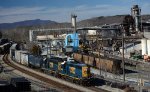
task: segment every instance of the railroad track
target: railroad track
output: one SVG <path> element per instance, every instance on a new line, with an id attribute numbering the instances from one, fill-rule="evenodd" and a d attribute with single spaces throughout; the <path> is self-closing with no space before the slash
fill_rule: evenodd
<path id="1" fill-rule="evenodd" d="M 81 91 L 67 86 L 56 82 L 52 80 L 48 79 L 36 74 L 21 68 L 15 65 L 8 60 L 8 54 L 5 54 L 3 57 L 3 61 L 10 66 L 22 72 L 35 78 L 40 80 L 49 84 L 51 84 L 55 87 L 61 89 L 65 92 L 81 92 Z"/>
<path id="2" fill-rule="evenodd" d="M 30 71 L 24 69 L 15 65 L 16 64 L 11 63 L 9 59 L 8 58 L 8 54 L 5 54 L 3 57 L 3 61 L 8 65 L 12 67 L 17 70 L 19 70 L 19 71 L 24 73 L 35 78 L 40 80 L 50 85 L 51 86 L 55 87 L 56 88 L 60 89 L 65 92 L 83 92 L 79 89 L 78 89 L 62 84 L 61 84 L 53 80 L 51 80 L 45 77 L 39 75 Z M 86 88 L 90 90 L 87 92 L 108 92 L 110 91 L 106 91 L 106 90 L 95 87 L 88 87 Z"/>

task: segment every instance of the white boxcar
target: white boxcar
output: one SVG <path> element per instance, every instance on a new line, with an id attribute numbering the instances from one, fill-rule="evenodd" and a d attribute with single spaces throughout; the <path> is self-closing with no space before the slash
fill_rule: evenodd
<path id="1" fill-rule="evenodd" d="M 16 50 L 15 53 L 15 58 L 16 62 L 21 63 L 21 53 L 26 53 L 28 51 Z"/>
<path id="2" fill-rule="evenodd" d="M 21 64 L 28 66 L 28 53 L 21 53 Z"/>
<path id="3" fill-rule="evenodd" d="M 20 53 L 21 51 L 20 50 L 16 50 L 15 53 L 15 61 L 19 63 L 20 63 L 21 59 L 19 58 L 21 57 Z"/>

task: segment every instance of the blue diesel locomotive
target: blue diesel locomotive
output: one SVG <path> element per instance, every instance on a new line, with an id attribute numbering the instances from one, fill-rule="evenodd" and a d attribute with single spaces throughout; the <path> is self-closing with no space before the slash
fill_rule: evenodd
<path id="1" fill-rule="evenodd" d="M 80 84 L 81 85 L 88 86 L 90 85 L 91 75 L 90 71 L 90 67 L 89 67 L 85 64 L 78 63 L 73 61 L 63 61 L 63 59 L 61 58 L 55 58 L 51 57 L 53 58 L 49 58 L 44 62 L 42 68 L 41 66 L 42 71 L 47 72 L 56 77 L 61 78 L 65 80 L 70 81 L 74 83 Z"/>

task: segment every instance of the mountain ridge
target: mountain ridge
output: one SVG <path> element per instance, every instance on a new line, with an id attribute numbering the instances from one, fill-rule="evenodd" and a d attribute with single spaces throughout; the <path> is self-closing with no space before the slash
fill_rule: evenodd
<path id="1" fill-rule="evenodd" d="M 59 23 L 54 21 L 48 20 L 44 20 L 37 19 L 33 20 L 27 20 L 18 22 L 10 23 L 4 23 L 0 24 L 0 30 L 11 29 L 18 27 L 21 27 L 32 26 L 40 28 L 41 26 L 45 28 L 58 28 L 71 27 L 71 23 L 65 22 Z M 122 23 L 123 20 L 126 15 L 116 15 L 112 16 L 102 16 L 86 19 L 82 20 L 77 22 L 77 26 L 80 27 L 85 27 L 98 26 L 106 24 L 121 23 Z M 150 14 L 146 14 L 148 15 L 142 15 L 142 22 L 146 22 L 146 21 L 150 20 Z"/>
<path id="2" fill-rule="evenodd" d="M 0 26 L 1 31 L 3 29 L 12 29 L 17 27 L 26 26 L 33 26 L 42 25 L 49 24 L 53 24 L 57 23 L 57 22 L 49 20 L 33 19 L 35 20 L 28 20 L 22 21 L 11 23 L 1 23 Z"/>

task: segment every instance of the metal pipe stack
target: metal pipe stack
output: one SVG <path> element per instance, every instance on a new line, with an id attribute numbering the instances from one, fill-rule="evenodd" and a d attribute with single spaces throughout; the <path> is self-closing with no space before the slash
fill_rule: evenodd
<path id="1" fill-rule="evenodd" d="M 139 32 L 140 30 L 140 25 L 141 19 L 140 21 L 141 15 L 141 10 L 138 5 L 133 5 L 133 7 L 131 9 L 131 14 L 133 17 L 135 21 L 135 28 L 136 32 Z"/>

